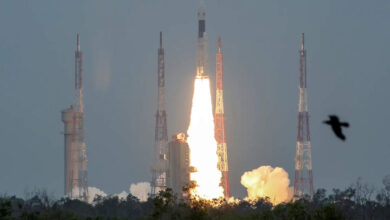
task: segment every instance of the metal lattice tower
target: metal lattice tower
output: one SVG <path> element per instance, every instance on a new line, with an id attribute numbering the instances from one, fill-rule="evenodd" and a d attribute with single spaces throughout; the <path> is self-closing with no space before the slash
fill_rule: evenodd
<path id="1" fill-rule="evenodd" d="M 302 32 L 301 39 L 301 48 L 299 52 L 300 60 L 299 97 L 298 130 L 296 151 L 295 164 L 295 171 L 294 194 L 294 198 L 301 198 L 305 196 L 313 197 L 313 179 L 312 172 L 311 149 L 310 137 L 308 108 L 307 99 L 307 88 L 306 55 L 306 51 L 304 47 L 304 35 Z"/>
<path id="2" fill-rule="evenodd" d="M 228 158 L 226 141 L 225 136 L 225 118 L 224 114 L 223 93 L 223 56 L 221 50 L 221 39 L 222 38 L 218 37 L 218 51 L 216 55 L 216 97 L 215 120 L 215 138 L 217 142 L 218 165 L 218 169 L 222 172 L 221 184 L 224 190 L 224 194 L 225 198 L 229 198 L 230 196 L 229 182 L 228 163 Z"/>
<path id="3" fill-rule="evenodd" d="M 162 46 L 162 32 L 160 32 L 160 46 L 158 50 L 158 108 L 156 114 L 155 137 L 154 160 L 152 170 L 151 195 L 154 196 L 157 192 L 166 188 L 167 166 L 167 162 L 166 158 L 167 150 L 168 139 L 167 130 L 167 123 L 165 105 L 165 95 L 164 91 L 165 83 L 165 73 L 164 50 Z"/>
<path id="4" fill-rule="evenodd" d="M 65 137 L 65 194 L 72 199 L 80 199 L 86 201 L 88 200 L 88 189 L 87 166 L 86 146 L 85 142 L 84 129 L 83 97 L 82 86 L 82 53 L 80 49 L 80 38 L 78 33 L 77 36 L 77 49 L 75 53 L 75 97 L 73 105 L 68 109 L 64 110 L 62 113 L 62 119 L 65 125 L 65 129 L 64 133 Z"/>
<path id="5" fill-rule="evenodd" d="M 87 163 L 86 148 L 84 126 L 83 89 L 82 88 L 82 53 L 80 50 L 80 37 L 77 33 L 77 50 L 75 53 L 75 87 L 76 91 L 74 108 L 75 106 L 75 124 L 76 128 L 75 130 L 77 133 L 75 137 L 78 144 L 79 156 L 79 197 L 86 201 L 88 196 L 88 188 L 87 167 Z"/>

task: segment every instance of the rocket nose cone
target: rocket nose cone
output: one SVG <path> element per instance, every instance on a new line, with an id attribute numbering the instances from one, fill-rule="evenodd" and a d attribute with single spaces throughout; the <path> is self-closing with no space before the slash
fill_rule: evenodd
<path id="1" fill-rule="evenodd" d="M 200 7 L 198 10 L 198 20 L 205 20 L 205 16 L 206 12 L 205 14 L 205 8 L 204 7 Z"/>

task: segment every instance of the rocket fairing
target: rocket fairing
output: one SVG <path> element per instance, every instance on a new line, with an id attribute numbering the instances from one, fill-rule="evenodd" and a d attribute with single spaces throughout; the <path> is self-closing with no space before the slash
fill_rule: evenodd
<path id="1" fill-rule="evenodd" d="M 208 58 L 207 49 L 207 37 L 206 30 L 205 15 L 206 15 L 204 6 L 198 9 L 197 17 L 198 15 L 198 33 L 197 44 L 196 65 L 196 76 L 199 77 L 207 77 L 208 75 L 208 64 L 207 62 Z"/>
<path id="2" fill-rule="evenodd" d="M 198 38 L 202 38 L 204 37 L 205 29 L 205 9 L 202 7 L 198 9 Z"/>

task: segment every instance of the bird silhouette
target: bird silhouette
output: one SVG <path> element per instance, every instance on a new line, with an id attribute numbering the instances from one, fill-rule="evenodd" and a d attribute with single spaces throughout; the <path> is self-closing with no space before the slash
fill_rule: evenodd
<path id="1" fill-rule="evenodd" d="M 333 131 L 337 137 L 344 141 L 345 141 L 346 138 L 342 131 L 342 127 L 349 127 L 349 123 L 347 122 L 340 122 L 338 116 L 334 115 L 329 115 L 329 120 L 327 121 L 323 121 L 323 123 L 330 125 Z"/>

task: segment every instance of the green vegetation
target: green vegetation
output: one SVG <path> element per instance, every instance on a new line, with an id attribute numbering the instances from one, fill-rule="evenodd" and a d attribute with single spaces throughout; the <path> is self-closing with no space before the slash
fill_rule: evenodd
<path id="1" fill-rule="evenodd" d="M 62 199 L 57 201 L 52 200 L 45 191 L 38 191 L 32 194 L 26 199 L 4 196 L 0 197 L 0 219 L 72 219 L 76 220 L 81 219 L 165 219 L 169 220 L 182 219 L 198 220 L 207 219 L 225 220 L 242 219 L 246 220 L 255 219 L 282 219 L 308 220 L 315 219 L 323 220 L 334 219 L 390 219 L 390 182 L 384 180 L 385 187 L 375 192 L 374 188 L 362 183 L 360 178 L 356 183 L 344 190 L 335 189 L 327 196 L 325 189 L 318 189 L 312 199 L 302 199 L 292 202 L 284 203 L 273 206 L 267 198 L 249 202 L 244 200 L 236 203 L 228 203 L 224 200 L 207 201 L 200 199 L 177 199 L 170 189 L 161 192 L 155 198 L 151 198 L 145 202 L 141 202 L 132 195 L 128 195 L 126 199 L 120 199 L 116 197 L 96 197 L 93 205 L 77 200 Z"/>

